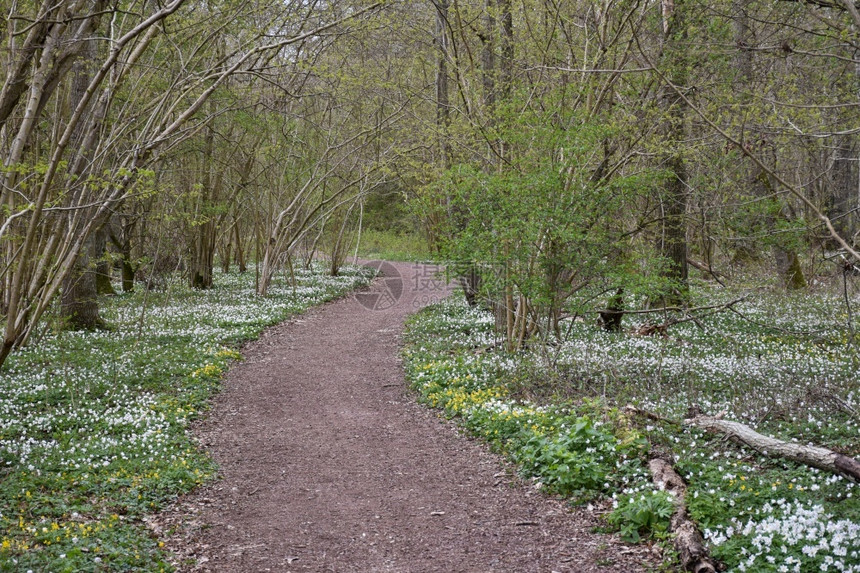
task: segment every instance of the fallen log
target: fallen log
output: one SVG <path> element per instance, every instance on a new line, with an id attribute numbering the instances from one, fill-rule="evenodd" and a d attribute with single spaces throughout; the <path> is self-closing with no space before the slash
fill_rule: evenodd
<path id="1" fill-rule="evenodd" d="M 649 460 L 649 469 L 655 484 L 674 496 L 675 509 L 670 520 L 670 531 L 675 534 L 673 545 L 679 556 L 680 563 L 684 570 L 696 573 L 716 573 L 715 564 L 709 556 L 702 536 L 695 524 L 689 517 L 684 500 L 686 492 L 686 485 L 681 477 L 674 469 L 670 463 L 662 459 L 657 458 Z"/>
<path id="2" fill-rule="evenodd" d="M 658 334 L 667 338 L 667 328 L 687 322 L 694 321 L 701 327 L 703 326 L 698 322 L 703 318 L 727 310 L 733 310 L 734 305 L 746 300 L 749 296 L 743 296 L 727 303 L 716 305 L 705 306 L 688 309 L 680 307 L 668 307 L 660 309 L 654 309 L 646 311 L 627 311 L 627 314 L 641 314 L 651 312 L 658 312 L 671 310 L 676 311 L 683 312 L 686 316 L 682 318 L 668 320 L 660 324 L 646 323 L 632 333 L 642 336 L 652 336 Z M 691 313 L 702 310 L 708 310 L 710 311 L 696 315 Z"/>
<path id="3" fill-rule="evenodd" d="M 656 324 L 648 322 L 643 324 L 631 333 L 640 336 L 653 336 L 658 334 L 664 338 L 668 338 L 667 330 L 669 325 L 667 324 Z"/>
<path id="4" fill-rule="evenodd" d="M 853 458 L 822 447 L 805 445 L 781 440 L 760 434 L 749 427 L 738 422 L 729 421 L 710 416 L 700 415 L 683 421 L 687 425 L 691 425 L 712 432 L 718 432 L 761 453 L 768 455 L 775 455 L 814 467 L 846 476 L 860 483 L 860 462 Z"/>
<path id="5" fill-rule="evenodd" d="M 622 410 L 627 413 L 647 418 L 655 421 L 672 425 L 677 427 L 682 425 L 678 421 L 667 418 L 664 417 L 652 412 L 638 408 L 628 403 Z"/>

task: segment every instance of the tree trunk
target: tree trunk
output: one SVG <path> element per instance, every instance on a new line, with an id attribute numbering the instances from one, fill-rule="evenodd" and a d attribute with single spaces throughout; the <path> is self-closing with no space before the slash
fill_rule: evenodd
<path id="1" fill-rule="evenodd" d="M 622 329 L 622 321 L 624 313 L 624 300 L 623 296 L 624 292 L 623 288 L 618 288 L 615 294 L 608 300 L 606 308 L 599 313 L 600 323 L 604 330 L 611 332 L 620 332 Z"/>
<path id="2" fill-rule="evenodd" d="M 234 226 L 235 246 L 236 263 L 239 268 L 239 273 L 243 273 L 247 271 L 247 268 L 245 260 L 243 244 L 239 228 L 239 222 L 237 220 Z"/>
<path id="3" fill-rule="evenodd" d="M 753 48 L 750 44 L 752 37 L 749 28 L 749 22 L 746 10 L 750 0 L 734 0 L 734 11 L 735 42 L 739 49 L 735 57 L 735 63 L 738 70 L 738 75 L 735 81 L 735 87 L 738 92 L 742 103 L 747 102 L 754 89 Z M 801 268 L 797 252 L 779 244 L 775 244 L 772 249 L 776 269 L 785 287 L 789 290 L 796 290 L 806 288 L 807 284 Z M 752 196 L 761 198 L 776 196 L 773 183 L 768 175 L 759 167 L 751 164 L 747 166 L 746 183 L 752 190 Z M 772 164 L 776 165 L 776 153 L 771 150 L 769 159 Z M 768 220 L 768 226 L 772 228 L 774 220 Z M 781 209 L 778 217 L 786 218 Z"/>
<path id="4" fill-rule="evenodd" d="M 106 227 L 111 242 L 118 253 L 121 267 L 122 287 L 122 291 L 127 293 L 134 291 L 135 270 L 131 256 L 131 242 L 130 238 L 135 222 L 126 223 L 119 217 L 120 233 L 118 237 L 112 224 Z"/>
<path id="5" fill-rule="evenodd" d="M 190 287 L 196 289 L 208 289 L 212 287 L 213 283 L 214 253 L 215 253 L 214 242 L 214 222 L 208 221 L 197 228 L 196 234 L 190 267 Z"/>
<path id="6" fill-rule="evenodd" d="M 231 228 L 223 239 L 221 253 L 220 257 L 221 269 L 224 274 L 229 274 L 232 257 L 232 230 Z"/>
<path id="7" fill-rule="evenodd" d="M 357 202 L 355 202 L 347 209 L 339 208 L 340 213 L 332 214 L 334 221 L 335 229 L 340 222 L 340 227 L 332 245 L 329 274 L 332 276 L 338 276 L 341 267 L 345 262 L 348 252 L 350 231 L 348 230 L 350 222 L 352 219 L 352 212 Z M 343 217 L 340 221 L 336 220 L 339 216 Z"/>
<path id="8" fill-rule="evenodd" d="M 837 232 L 851 244 L 856 245 L 860 242 L 860 175 L 858 147 L 854 134 L 836 138 L 830 181 L 831 193 L 828 209 L 828 215 L 831 219 Z"/>
<path id="9" fill-rule="evenodd" d="M 61 300 L 61 314 L 65 322 L 65 326 L 73 330 L 90 330 L 104 327 L 104 323 L 99 314 L 98 298 L 96 274 L 91 263 L 91 255 L 93 251 L 93 246 L 91 241 L 88 246 L 83 249 L 76 262 L 72 271 L 64 282 Z"/>
<path id="10" fill-rule="evenodd" d="M 687 260 L 688 256 L 686 215 L 688 199 L 687 170 L 681 149 L 685 138 L 685 127 L 687 108 L 685 101 L 672 86 L 667 85 L 662 88 L 661 101 L 666 118 L 663 136 L 668 151 L 662 162 L 668 173 L 661 200 L 662 208 L 662 233 L 659 250 L 669 263 L 664 276 L 674 283 L 671 292 L 664 297 L 663 304 L 677 304 L 686 298 L 688 290 L 688 273 Z M 662 0 L 665 63 L 669 80 L 675 86 L 683 90 L 688 81 L 687 72 L 688 61 L 684 51 L 687 36 L 683 0 Z"/>
<path id="11" fill-rule="evenodd" d="M 510 98 L 513 82 L 514 46 L 513 25 L 513 15 L 512 11 L 511 0 L 497 0 L 499 8 L 499 16 L 501 20 L 500 39 L 501 63 L 499 71 L 500 91 L 501 98 L 504 100 Z"/>
<path id="12" fill-rule="evenodd" d="M 782 279 L 784 287 L 788 290 L 801 290 L 807 288 L 807 283 L 802 270 L 797 252 L 793 251 L 787 250 L 779 246 L 774 246 L 773 250 L 776 267 L 779 275 Z"/>
<path id="13" fill-rule="evenodd" d="M 471 264 L 464 268 L 458 270 L 462 273 L 459 278 L 468 305 L 472 307 L 478 307 L 480 300 L 480 292 L 482 283 L 480 273 L 475 265 Z"/>
<path id="14" fill-rule="evenodd" d="M 207 129 L 205 144 L 205 150 L 200 171 L 202 171 L 201 194 L 198 200 L 197 217 L 201 220 L 194 229 L 194 238 L 189 268 L 190 286 L 195 289 L 210 289 L 213 284 L 214 257 L 216 249 L 216 217 L 210 212 L 213 202 L 217 199 L 221 178 L 220 172 L 213 174 L 214 166 L 214 143 L 215 135 L 214 130 L 210 125 Z"/>
<path id="15" fill-rule="evenodd" d="M 450 147 L 448 130 L 449 122 L 449 96 L 447 64 L 448 60 L 448 36 L 447 31 L 448 9 L 448 0 L 441 0 L 436 3 L 437 15 L 435 29 L 435 39 L 437 51 L 436 90 L 436 119 L 439 143 L 440 162 L 443 169 L 447 169 L 450 164 Z"/>
<path id="16" fill-rule="evenodd" d="M 67 326 L 74 330 L 96 329 L 104 325 L 99 313 L 98 301 L 99 281 L 97 274 L 97 264 L 104 250 L 105 237 L 104 232 L 100 230 L 91 235 L 75 261 L 74 266 L 68 277 L 64 280 L 61 299 L 61 315 Z M 95 46 L 91 40 L 87 40 L 81 50 L 82 57 L 74 64 L 70 101 L 72 110 L 83 100 L 92 75 L 90 68 L 95 61 Z M 76 176 L 85 175 L 89 150 L 85 141 L 87 121 L 78 122 L 72 136 L 72 141 L 77 149 L 77 157 L 70 168 Z"/>
<path id="17" fill-rule="evenodd" d="M 495 108 L 495 83 L 496 67 L 495 48 L 496 22 L 494 0 L 486 0 L 485 7 L 485 28 L 482 35 L 480 36 L 483 44 L 481 53 L 482 73 L 482 79 L 484 95 L 484 100 L 487 116 L 492 118 Z"/>
<path id="18" fill-rule="evenodd" d="M 776 270 L 782 281 L 784 287 L 788 290 L 799 290 L 807 288 L 807 282 L 804 276 L 797 252 L 778 243 L 772 248 Z M 752 182 L 756 196 L 763 197 L 774 195 L 774 186 L 769 177 L 765 172 L 759 169 Z M 788 216 L 784 212 L 781 201 L 776 217 L 768 217 L 767 226 L 772 229 L 775 225 L 776 218 L 788 220 Z"/>
<path id="19" fill-rule="evenodd" d="M 121 265 L 122 267 L 122 291 L 128 293 L 134 291 L 135 271 L 126 253 L 122 253 Z"/>
<path id="20" fill-rule="evenodd" d="M 107 238 L 108 230 L 104 227 L 92 235 L 93 254 L 95 259 L 95 269 L 97 293 L 101 295 L 115 295 L 117 294 L 113 287 L 111 280 L 111 263 L 107 255 Z"/>
<path id="21" fill-rule="evenodd" d="M 671 296 L 666 297 L 667 304 L 678 304 L 684 300 L 688 291 L 688 256 L 686 211 L 688 202 L 686 165 L 682 157 L 675 155 L 669 159 L 666 165 L 670 173 L 663 200 L 663 229 L 662 248 L 663 256 L 667 258 L 670 265 L 666 275 L 675 283 L 675 290 Z M 677 142 L 683 135 L 683 110 L 677 109 L 673 114 L 672 122 L 678 124 L 671 137 Z"/>

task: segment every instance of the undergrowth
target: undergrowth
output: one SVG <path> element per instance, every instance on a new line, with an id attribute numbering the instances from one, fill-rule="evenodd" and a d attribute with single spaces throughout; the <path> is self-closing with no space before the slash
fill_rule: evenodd
<path id="1" fill-rule="evenodd" d="M 265 299 L 254 294 L 253 274 L 217 274 L 213 289 L 195 292 L 178 283 L 170 283 L 163 292 L 139 292 L 103 299 L 102 316 L 112 325 L 111 331 L 47 333 L 38 343 L 10 357 L 0 379 L 0 571 L 76 572 L 93 571 L 159 571 L 171 569 L 157 542 L 143 525 L 143 517 L 164 507 L 167 502 L 211 477 L 215 469 L 210 459 L 197 448 L 186 431 L 187 423 L 206 408 L 208 398 L 219 388 L 221 376 L 231 362 L 240 358 L 236 345 L 259 336 L 262 329 L 367 282 L 367 270 L 346 268 L 337 279 L 315 272 L 299 271 L 297 286 L 278 281 Z"/>
<path id="2" fill-rule="evenodd" d="M 404 355 L 408 379 L 426 404 L 436 406 L 518 464 L 524 475 L 537 481 L 545 490 L 579 501 L 598 498 L 611 499 L 614 508 L 607 521 L 629 541 L 666 537 L 672 504 L 669 494 L 654 488 L 645 464 L 651 450 L 673 457 L 676 468 L 689 484 L 686 501 L 691 517 L 698 523 L 714 556 L 733 571 L 860 571 L 860 487 L 841 476 L 767 456 L 689 427 L 640 419 L 624 414 L 623 406 L 629 403 L 680 423 L 691 406 L 751 425 L 757 431 L 785 439 L 825 446 L 856 457 L 860 441 L 858 352 L 845 327 L 845 312 L 839 301 L 825 296 L 787 297 L 758 293 L 737 306 L 738 313 L 725 312 L 670 328 L 668 338 L 605 333 L 590 321 L 578 320 L 565 325 L 570 337 L 548 347 L 509 355 L 494 345 L 493 317 L 457 298 L 429 308 L 410 319 Z M 700 304 L 716 304 L 731 299 L 732 293 L 703 291 Z"/>

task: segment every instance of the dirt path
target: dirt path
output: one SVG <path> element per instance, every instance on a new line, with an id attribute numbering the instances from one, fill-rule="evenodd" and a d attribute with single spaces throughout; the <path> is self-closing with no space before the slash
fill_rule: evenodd
<path id="1" fill-rule="evenodd" d="M 183 571 L 258 572 L 262 571 L 463 572 L 640 571 L 655 560 L 646 548 L 625 546 L 611 536 L 589 533 L 598 520 L 586 510 L 570 511 L 561 502 L 549 499 L 512 477 L 506 467 L 482 445 L 458 434 L 456 428 L 415 403 L 406 387 L 398 355 L 399 338 L 406 315 L 442 293 L 423 270 L 406 263 L 388 267 L 388 278 L 377 280 L 371 293 L 340 300 L 273 329 L 245 349 L 246 359 L 232 368 L 226 378 L 226 388 L 196 433 L 221 467 L 220 480 L 178 501 L 173 510 L 159 518 L 159 527 L 175 529 L 166 545 L 180 556 Z"/>

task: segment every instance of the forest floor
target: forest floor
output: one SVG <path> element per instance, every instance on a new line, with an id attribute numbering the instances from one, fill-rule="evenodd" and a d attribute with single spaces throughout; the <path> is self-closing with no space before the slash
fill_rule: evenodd
<path id="1" fill-rule="evenodd" d="M 660 560 L 648 546 L 629 546 L 613 535 L 593 532 L 601 523 L 599 506 L 573 508 L 517 478 L 510 466 L 479 442 L 460 433 L 455 425 L 415 402 L 415 394 L 407 388 L 399 355 L 400 335 L 407 315 L 445 296 L 447 287 L 433 277 L 434 268 L 406 263 L 384 264 L 382 277 L 368 291 L 331 303 L 269 330 L 243 350 L 244 360 L 230 368 L 211 410 L 193 429 L 202 446 L 209 450 L 220 468 L 218 479 L 181 498 L 149 524 L 164 539 L 181 571 L 335 571 L 456 572 L 645 571 L 657 568 Z"/>

